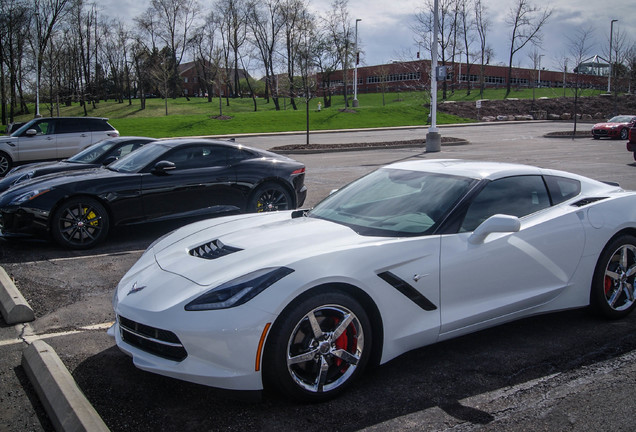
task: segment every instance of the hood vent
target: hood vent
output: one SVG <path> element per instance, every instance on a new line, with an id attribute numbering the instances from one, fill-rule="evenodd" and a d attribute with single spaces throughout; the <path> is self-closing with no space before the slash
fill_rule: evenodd
<path id="1" fill-rule="evenodd" d="M 606 199 L 608 197 L 589 197 L 591 198 L 587 198 L 583 199 L 571 204 L 573 206 L 578 207 L 582 207 L 593 203 L 599 201 Z"/>
<path id="2" fill-rule="evenodd" d="M 219 258 L 242 250 L 242 249 L 224 245 L 220 240 L 214 240 L 207 243 L 201 245 L 190 250 L 189 254 L 195 257 L 211 260 Z"/>

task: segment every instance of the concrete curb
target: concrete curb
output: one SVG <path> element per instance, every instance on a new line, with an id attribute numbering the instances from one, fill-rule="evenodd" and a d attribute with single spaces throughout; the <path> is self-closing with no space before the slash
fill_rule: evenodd
<path id="1" fill-rule="evenodd" d="M 86 431 L 90 432 L 109 431 L 105 423 L 80 390 L 69 372 L 51 346 L 43 341 L 39 340 L 34 342 L 23 351 L 22 360 L 22 366 L 35 389 L 56 431 Z"/>
<path id="2" fill-rule="evenodd" d="M 15 286 L 15 285 L 4 269 L 5 268 L 0 267 L 0 311 L 6 323 L 11 324 L 22 323 L 32 321 L 35 319 L 33 310 Z"/>

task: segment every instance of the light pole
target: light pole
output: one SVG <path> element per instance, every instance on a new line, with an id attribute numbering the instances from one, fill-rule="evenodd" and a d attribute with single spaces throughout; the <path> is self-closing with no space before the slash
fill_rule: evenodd
<path id="1" fill-rule="evenodd" d="M 354 98 L 352 103 L 353 107 L 358 107 L 359 103 L 357 97 L 357 81 L 358 83 L 357 75 L 357 71 L 359 58 L 358 49 L 358 23 L 362 19 L 356 19 L 355 24 L 355 46 L 354 51 L 355 55 L 354 78 Z"/>
<path id="2" fill-rule="evenodd" d="M 431 54 L 431 106 L 430 110 L 431 114 L 431 125 L 426 136 L 426 152 L 439 152 L 441 148 L 441 137 L 438 131 L 436 124 L 437 98 L 437 72 L 438 36 L 438 12 L 439 8 L 438 4 L 438 0 L 434 0 L 434 16 L 433 39 Z"/>
<path id="3" fill-rule="evenodd" d="M 612 55 L 612 47 L 613 41 L 612 43 L 613 33 L 613 24 L 618 21 L 617 19 L 613 19 L 614 20 L 611 20 L 610 32 L 610 36 L 609 57 L 609 67 L 608 82 L 607 93 L 611 93 L 611 83 L 612 67 L 612 63 L 611 59 Z"/>
<path id="4" fill-rule="evenodd" d="M 40 79 L 40 70 L 39 66 L 40 58 L 39 60 L 40 40 L 39 13 L 39 9 L 36 1 L 35 5 L 35 13 L 37 34 L 36 49 L 36 107 L 35 118 L 40 118 L 41 116 L 39 107 L 40 103 L 39 93 Z"/>
<path id="5" fill-rule="evenodd" d="M 543 55 L 539 55 L 538 58 L 538 86 L 541 87 L 541 57 L 545 56 Z"/>

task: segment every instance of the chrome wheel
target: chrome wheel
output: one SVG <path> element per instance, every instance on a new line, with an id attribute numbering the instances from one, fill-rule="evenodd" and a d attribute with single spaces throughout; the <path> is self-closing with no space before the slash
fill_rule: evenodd
<path id="1" fill-rule="evenodd" d="M 611 241 L 602 252 L 596 265 L 590 297 L 590 302 L 593 310 L 607 318 L 614 319 L 623 317 L 630 313 L 636 306 L 636 300 L 634 292 L 634 281 L 636 277 L 636 237 L 628 234 L 623 234 Z"/>
<path id="2" fill-rule="evenodd" d="M 606 267 L 604 277 L 604 294 L 606 302 L 611 309 L 617 311 L 625 311 L 632 307 L 635 301 L 634 294 L 634 282 L 636 271 L 636 246 L 629 244 L 625 244 L 618 248 L 612 255 Z"/>
<path id="3" fill-rule="evenodd" d="M 628 129 L 625 128 L 621 130 L 620 135 L 620 139 L 622 140 L 626 140 L 628 139 L 628 135 L 629 133 Z"/>
<path id="4" fill-rule="evenodd" d="M 351 385 L 363 371 L 370 359 L 373 342 L 373 329 L 365 309 L 358 301 L 345 292 L 321 286 L 312 292 L 307 292 L 287 306 L 273 325 L 264 351 L 263 376 L 265 388 L 276 388 L 295 400 L 314 402 L 324 401 L 335 397 Z"/>
<path id="5" fill-rule="evenodd" d="M 80 199 L 72 199 L 63 204 L 55 213 L 52 224 L 52 234 L 55 240 L 62 246 L 79 249 L 91 248 L 106 236 L 108 230 L 109 224 L 107 212 L 101 204 L 95 200 L 90 198 L 82 198 Z"/>
<path id="6" fill-rule="evenodd" d="M 355 371 L 359 362 L 364 349 L 364 332 L 359 320 L 353 312 L 341 306 L 333 305 L 325 305 L 314 309 L 305 315 L 295 327 L 288 342 L 287 353 L 287 369 L 295 383 L 307 391 L 315 393 L 328 392 L 337 388 L 348 380 Z"/>

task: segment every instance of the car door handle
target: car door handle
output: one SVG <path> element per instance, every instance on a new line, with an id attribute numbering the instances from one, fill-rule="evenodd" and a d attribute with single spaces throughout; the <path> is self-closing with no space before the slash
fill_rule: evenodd
<path id="1" fill-rule="evenodd" d="M 84 137 L 88 136 L 84 133 L 80 134 L 80 137 Z"/>
<path id="2" fill-rule="evenodd" d="M 47 140 L 53 140 L 54 138 L 49 136 L 48 138 L 47 136 Z"/>

